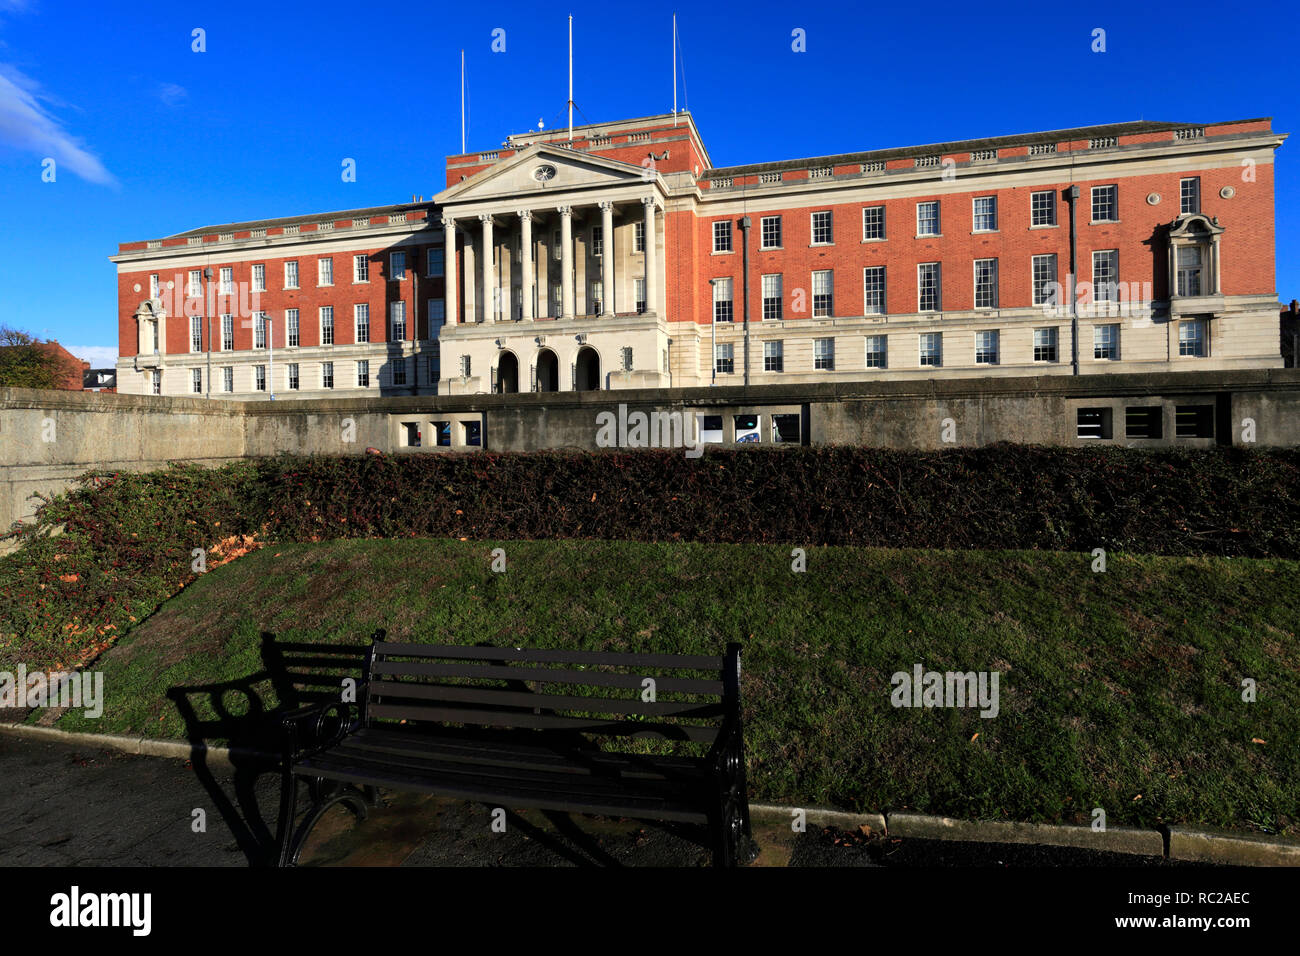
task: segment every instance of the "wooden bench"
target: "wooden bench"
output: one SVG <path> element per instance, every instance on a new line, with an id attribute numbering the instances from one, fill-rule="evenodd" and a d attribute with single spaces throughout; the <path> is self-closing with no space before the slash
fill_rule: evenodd
<path id="1" fill-rule="evenodd" d="M 303 708 L 283 716 L 284 756 L 279 833 L 279 865 L 295 865 L 308 833 L 328 808 L 342 801 L 364 819 L 380 788 L 436 794 L 505 807 L 574 812 L 706 825 L 715 865 L 732 866 L 748 858 L 750 829 L 739 693 L 739 644 L 729 644 L 724 656 L 625 653 L 390 643 L 376 633 L 353 704 L 334 701 Z M 311 801 L 304 818 L 298 822 L 299 790 L 305 783 Z"/>

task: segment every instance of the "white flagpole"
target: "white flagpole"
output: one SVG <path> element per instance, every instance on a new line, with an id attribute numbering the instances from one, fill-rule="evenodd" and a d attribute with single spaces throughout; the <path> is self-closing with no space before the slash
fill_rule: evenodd
<path id="1" fill-rule="evenodd" d="M 676 13 L 674 12 L 672 21 L 673 25 L 672 53 L 673 67 L 673 122 L 674 128 L 677 124 L 677 75 L 676 66 L 677 44 L 677 34 Z"/>
<path id="2" fill-rule="evenodd" d="M 462 156 L 466 151 L 465 100 L 465 68 L 464 51 L 462 48 L 461 55 L 461 126 Z"/>
<path id="3" fill-rule="evenodd" d="M 568 140 L 573 141 L 573 53 L 572 22 L 573 16 L 568 16 L 569 36 L 569 85 L 568 108 Z"/>

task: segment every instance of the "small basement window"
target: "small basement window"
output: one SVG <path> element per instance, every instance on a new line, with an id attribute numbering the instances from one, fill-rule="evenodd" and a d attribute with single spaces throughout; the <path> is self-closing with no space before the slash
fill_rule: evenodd
<path id="1" fill-rule="evenodd" d="M 760 443 L 760 431 L 759 427 L 760 419 L 759 415 L 735 415 L 733 419 L 735 434 L 734 443 Z"/>
<path id="2" fill-rule="evenodd" d="M 1181 438 L 1214 438 L 1214 405 L 1194 405 L 1192 406 L 1175 406 L 1175 436 Z"/>
<path id="3" fill-rule="evenodd" d="M 421 434 L 418 422 L 401 422 L 403 433 L 403 445 L 406 447 L 421 447 Z"/>
<path id="4" fill-rule="evenodd" d="M 723 419 L 721 415 L 704 415 L 702 418 L 702 434 L 703 442 L 708 443 L 719 443 L 723 442 Z"/>
<path id="5" fill-rule="evenodd" d="M 464 434 L 464 445 L 469 446 L 478 447 L 482 445 L 481 423 L 476 421 L 467 421 L 462 423 Z"/>
<path id="6" fill-rule="evenodd" d="M 1159 439 L 1163 437 L 1162 410 L 1161 406 L 1134 406 L 1125 408 L 1125 433 L 1127 439 Z"/>
<path id="7" fill-rule="evenodd" d="M 1112 439 L 1112 410 L 1108 407 L 1077 408 L 1077 437 L 1088 439 Z"/>
<path id="8" fill-rule="evenodd" d="M 439 447 L 450 447 L 452 443 L 451 423 L 447 421 L 435 421 L 430 423 L 434 439 L 434 444 Z"/>
<path id="9" fill-rule="evenodd" d="M 800 414 L 777 414 L 772 416 L 773 443 L 789 443 L 800 444 L 800 432 L 801 418 Z"/>

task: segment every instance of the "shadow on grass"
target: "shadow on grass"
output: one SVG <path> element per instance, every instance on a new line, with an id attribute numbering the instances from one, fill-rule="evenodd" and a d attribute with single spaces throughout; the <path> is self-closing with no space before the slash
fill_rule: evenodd
<path id="1" fill-rule="evenodd" d="M 278 842 L 274 827 L 278 806 L 278 786 L 266 810 L 259 805 L 258 788 L 262 777 L 269 775 L 279 782 L 281 767 L 280 715 L 300 707 L 338 698 L 343 677 L 359 679 L 369 646 L 282 642 L 266 631 L 261 636 L 262 671 L 236 680 L 213 684 L 171 687 L 166 693 L 184 719 L 193 768 L 251 866 L 274 866 Z M 223 784 L 207 761 L 208 748 L 214 739 L 228 742 L 233 773 L 229 784 Z M 263 699 L 268 682 L 273 692 L 273 700 Z"/>

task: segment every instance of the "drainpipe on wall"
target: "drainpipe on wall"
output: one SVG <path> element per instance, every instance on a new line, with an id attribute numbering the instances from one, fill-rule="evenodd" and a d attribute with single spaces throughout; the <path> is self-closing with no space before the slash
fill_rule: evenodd
<path id="1" fill-rule="evenodd" d="M 1077 223 L 1076 209 L 1080 191 L 1078 185 L 1071 185 L 1066 191 L 1066 197 L 1069 204 L 1070 224 L 1070 242 L 1069 289 L 1071 312 L 1072 374 L 1076 376 L 1080 374 L 1078 344 L 1078 323 L 1076 285 Z"/>
<path id="2" fill-rule="evenodd" d="M 211 374 L 212 330 L 212 315 L 208 314 L 207 319 L 207 348 L 205 382 L 205 399 L 210 399 Z M 204 312 L 210 311 L 207 307 L 213 270 L 209 267 L 205 267 L 203 275 L 206 282 L 206 288 L 204 298 Z"/>
<path id="3" fill-rule="evenodd" d="M 743 234 L 742 240 L 743 246 L 743 277 L 742 281 L 743 309 L 744 369 L 744 384 L 747 388 L 750 383 L 750 333 L 749 328 L 750 298 L 749 236 L 751 225 L 751 218 L 747 215 L 741 218 L 739 223 Z"/>

